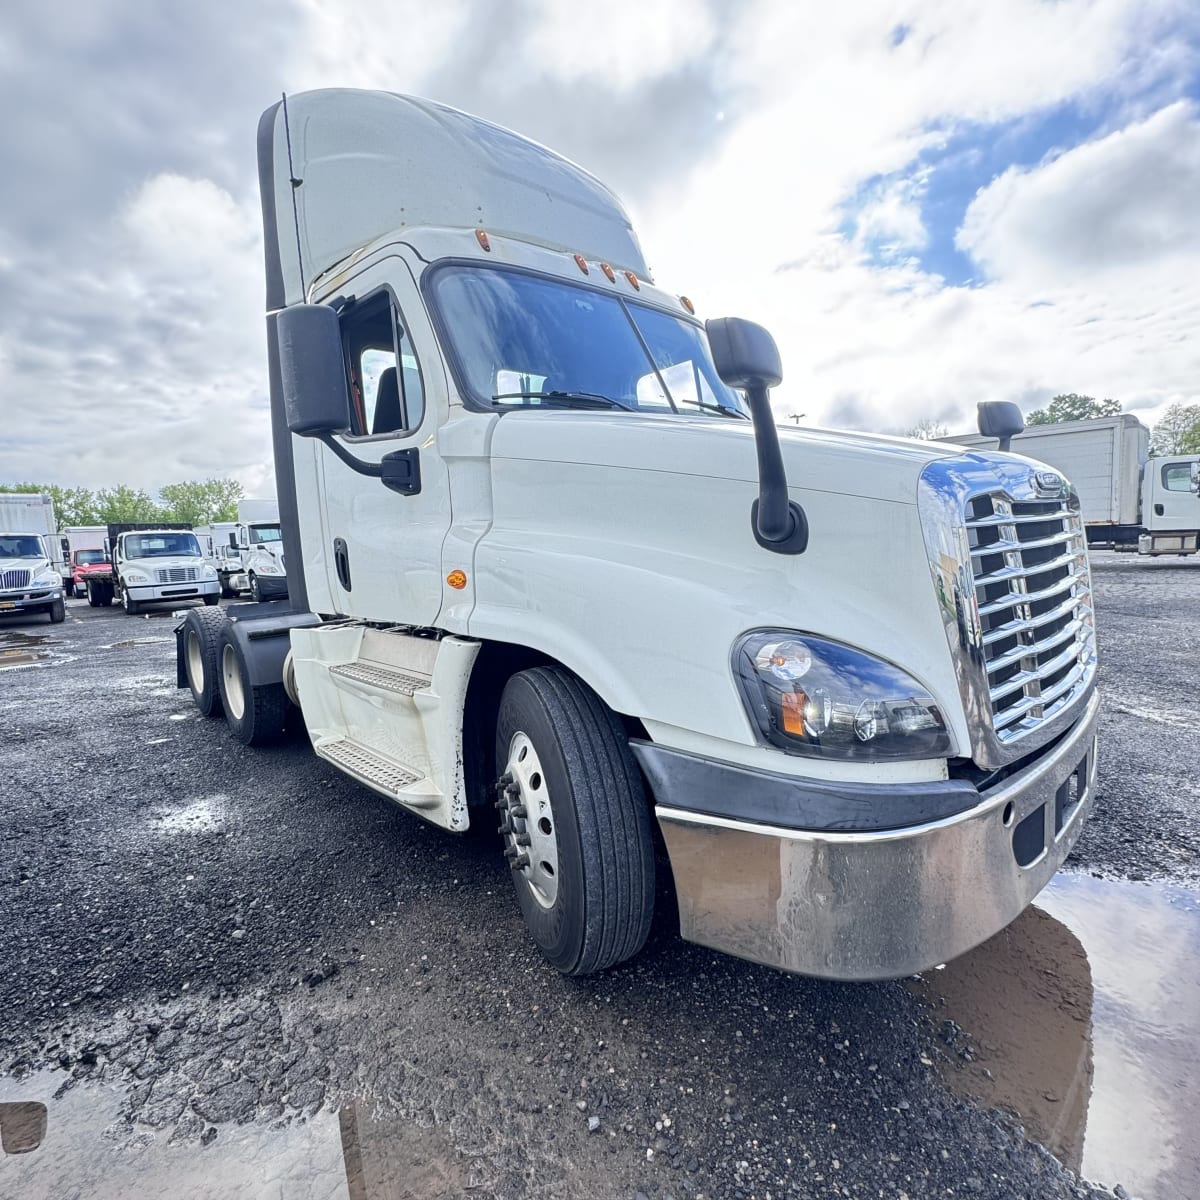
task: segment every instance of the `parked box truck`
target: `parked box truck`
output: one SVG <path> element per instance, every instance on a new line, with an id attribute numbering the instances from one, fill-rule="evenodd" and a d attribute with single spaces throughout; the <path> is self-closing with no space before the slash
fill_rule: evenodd
<path id="1" fill-rule="evenodd" d="M 1062 472 L 1078 490 L 1090 545 L 1132 550 L 1151 555 L 1196 553 L 1200 534 L 1200 455 L 1172 455 L 1150 458 L 1150 431 L 1131 413 L 1113 417 L 1031 426 L 1011 440 L 1013 451 Z M 996 441 L 974 433 L 943 439 L 966 447 L 993 447 Z"/>
<path id="2" fill-rule="evenodd" d="M 32 614 L 46 613 L 55 624 L 65 620 L 63 576 L 63 559 L 52 498 L 44 494 L 2 493 L 0 497 L 0 615 L 13 613 Z"/>
<path id="3" fill-rule="evenodd" d="M 656 830 L 664 841 L 684 938 L 787 970 L 847 980 L 905 976 L 962 953 L 1008 924 L 1052 877 L 1077 839 L 1094 794 L 1098 697 L 1091 583 L 1077 492 L 1019 456 L 857 434 L 776 427 L 768 398 L 782 371 L 771 335 L 745 320 L 697 320 L 690 300 L 655 284 L 622 204 L 599 180 L 545 148 L 457 110 L 392 93 L 331 90 L 298 95 L 266 111 L 259 126 L 272 430 L 290 601 L 190 612 L 177 630 L 178 683 L 246 745 L 267 741 L 300 718 L 319 757 L 408 810 L 453 832 L 493 817 L 530 936 L 559 971 L 581 975 L 629 958 L 644 943 L 655 903 Z"/>

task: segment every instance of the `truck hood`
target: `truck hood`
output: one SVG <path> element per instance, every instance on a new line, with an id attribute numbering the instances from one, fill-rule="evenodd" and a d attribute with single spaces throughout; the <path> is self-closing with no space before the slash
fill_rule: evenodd
<path id="1" fill-rule="evenodd" d="M 58 573 L 49 560 L 43 557 L 0 558 L 0 577 L 10 571 L 29 571 L 31 580 L 37 578 L 40 574 L 52 572 L 58 577 Z"/>
<path id="2" fill-rule="evenodd" d="M 492 437 L 492 458 L 572 463 L 757 483 L 758 473 L 753 424 L 721 418 L 559 411 L 508 413 L 498 421 Z M 780 426 L 778 432 L 791 489 L 839 494 L 915 505 L 919 475 L 930 461 L 957 455 L 958 449 L 937 443 L 867 434 Z"/>

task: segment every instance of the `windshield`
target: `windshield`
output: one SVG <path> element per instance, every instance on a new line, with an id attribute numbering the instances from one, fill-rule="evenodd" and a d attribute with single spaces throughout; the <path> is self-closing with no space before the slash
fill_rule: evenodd
<path id="1" fill-rule="evenodd" d="M 78 565 L 90 565 L 99 564 L 107 562 L 106 556 L 103 550 L 92 550 L 76 551 L 75 560 Z"/>
<path id="2" fill-rule="evenodd" d="M 281 538 L 281 530 L 278 524 L 272 525 L 253 525 L 249 527 L 249 538 L 250 544 L 261 544 L 279 542 Z"/>
<path id="3" fill-rule="evenodd" d="M 0 559 L 33 558 L 42 558 L 46 557 L 40 537 L 33 535 L 10 535 L 0 535 Z"/>
<path id="4" fill-rule="evenodd" d="M 476 403 L 497 407 L 550 406 L 575 398 L 608 399 L 616 407 L 662 413 L 678 412 L 747 415 L 742 398 L 718 380 L 702 330 L 695 324 L 625 298 L 539 276 L 501 269 L 458 266 L 442 268 L 434 277 L 433 298 L 448 333 L 461 382 Z"/>
<path id="5" fill-rule="evenodd" d="M 189 532 L 158 532 L 144 534 L 130 535 L 126 537 L 124 551 L 126 557 L 132 559 L 154 557 L 177 556 L 200 556 L 201 552 L 195 536 Z"/>

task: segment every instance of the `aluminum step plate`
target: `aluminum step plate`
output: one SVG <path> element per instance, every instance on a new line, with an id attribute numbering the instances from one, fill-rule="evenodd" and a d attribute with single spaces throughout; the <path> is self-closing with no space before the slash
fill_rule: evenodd
<path id="1" fill-rule="evenodd" d="M 365 662 L 358 661 L 350 663 L 336 665 L 330 668 L 330 673 L 382 690 L 410 696 L 430 685 L 430 679 L 408 674 L 395 669 Z"/>
<path id="2" fill-rule="evenodd" d="M 317 749 L 320 755 L 359 778 L 391 792 L 398 792 L 403 788 L 420 781 L 422 776 L 383 756 L 366 746 L 348 739 L 343 739 L 321 744 Z"/>

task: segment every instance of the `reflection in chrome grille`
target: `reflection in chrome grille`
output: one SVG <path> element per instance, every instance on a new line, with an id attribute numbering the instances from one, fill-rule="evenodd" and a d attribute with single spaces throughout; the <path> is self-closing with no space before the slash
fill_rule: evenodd
<path id="1" fill-rule="evenodd" d="M 31 575 L 29 570 L 14 569 L 3 572 L 0 576 L 0 585 L 5 589 L 23 589 L 29 586 Z"/>
<path id="2" fill-rule="evenodd" d="M 164 568 L 156 570 L 155 574 L 157 583 L 172 583 L 195 582 L 199 576 L 196 568 Z"/>
<path id="3" fill-rule="evenodd" d="M 1001 743 L 1013 742 L 1068 706 L 1094 673 L 1095 638 L 1085 534 L 1075 497 L 1014 501 L 1005 493 L 994 492 L 969 499 L 965 514 L 981 641 L 994 729 Z"/>

